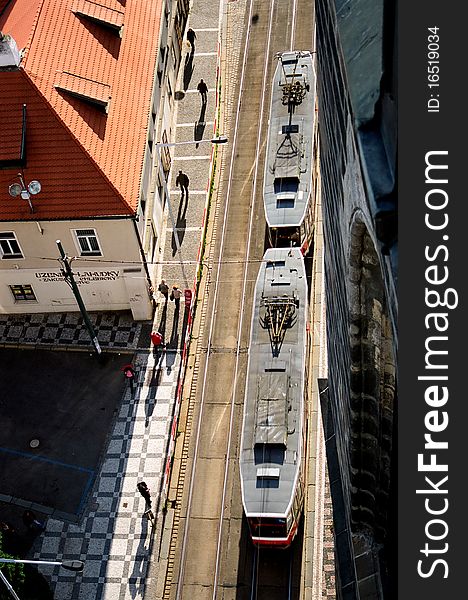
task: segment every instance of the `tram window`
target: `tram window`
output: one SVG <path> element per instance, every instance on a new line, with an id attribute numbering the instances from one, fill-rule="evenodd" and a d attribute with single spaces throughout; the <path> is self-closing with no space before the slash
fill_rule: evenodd
<path id="1" fill-rule="evenodd" d="M 279 489 L 279 479 L 257 478 L 256 483 L 256 488 L 259 489 Z"/>
<path id="2" fill-rule="evenodd" d="M 259 517 L 260 518 L 249 518 L 249 522 L 252 534 L 252 535 L 260 537 L 268 537 L 272 538 L 277 537 L 284 537 L 287 531 L 286 526 L 286 519 L 282 518 L 273 518 L 267 517 L 263 518 Z"/>
<path id="3" fill-rule="evenodd" d="M 274 193 L 277 194 L 284 192 L 297 192 L 299 185 L 299 179 L 296 177 L 283 177 L 279 178 L 275 178 L 274 183 Z"/>
<path id="4" fill-rule="evenodd" d="M 297 124 L 293 124 L 289 125 L 283 125 L 282 128 L 282 134 L 287 135 L 285 134 L 298 133 L 299 131 L 299 125 Z"/>
<path id="5" fill-rule="evenodd" d="M 254 459 L 255 465 L 264 464 L 268 463 L 281 465 L 284 464 L 285 456 L 285 449 L 284 445 L 280 444 L 272 444 L 256 443 L 254 449 Z"/>
<path id="6" fill-rule="evenodd" d="M 294 197 L 287 197 L 283 198 L 278 196 L 277 201 L 277 206 L 275 206 L 279 209 L 286 208 L 294 208 L 295 202 L 295 201 Z"/>
<path id="7" fill-rule="evenodd" d="M 275 268 L 285 267 L 286 263 L 287 262 L 283 261 L 279 260 L 281 261 L 267 261 L 266 266 L 266 268 Z"/>

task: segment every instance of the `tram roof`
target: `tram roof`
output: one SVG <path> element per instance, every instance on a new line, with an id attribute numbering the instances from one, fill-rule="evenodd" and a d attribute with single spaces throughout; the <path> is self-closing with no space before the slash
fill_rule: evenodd
<path id="1" fill-rule="evenodd" d="M 272 91 L 264 182 L 264 204 L 267 223 L 270 227 L 293 226 L 300 226 L 306 213 L 307 205 L 311 198 L 312 182 L 314 134 L 315 128 L 315 109 L 316 81 L 312 53 L 295 51 L 281 54 L 278 58 L 272 85 Z M 283 103 L 285 89 L 295 85 L 300 86 L 305 96 L 299 104 L 294 105 L 294 110 L 290 110 L 288 104 Z"/>
<path id="2" fill-rule="evenodd" d="M 252 318 L 240 461 L 243 503 L 247 514 L 285 514 L 293 497 L 302 457 L 302 434 L 304 414 L 304 378 L 306 345 L 307 283 L 303 258 L 299 248 L 278 248 L 266 250 L 256 281 L 254 306 Z"/>

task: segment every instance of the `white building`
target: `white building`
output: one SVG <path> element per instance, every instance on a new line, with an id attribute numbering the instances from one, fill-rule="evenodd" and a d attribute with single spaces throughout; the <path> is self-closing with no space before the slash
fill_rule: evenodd
<path id="1" fill-rule="evenodd" d="M 163 224 L 164 200 L 157 191 L 164 188 L 156 172 L 155 142 L 169 142 L 172 137 L 174 93 L 181 60 L 183 35 L 187 20 L 189 0 L 122 3 L 116 0 L 18 0 L 0 8 L 0 204 L 0 313 L 70 312 L 79 310 L 72 291 L 63 278 L 56 240 L 60 240 L 68 256 L 75 257 L 71 265 L 87 310 L 131 310 L 135 321 L 152 318 L 151 288 L 154 284 L 154 264 Z M 171 159 L 164 151 L 164 169 L 167 178 Z"/>

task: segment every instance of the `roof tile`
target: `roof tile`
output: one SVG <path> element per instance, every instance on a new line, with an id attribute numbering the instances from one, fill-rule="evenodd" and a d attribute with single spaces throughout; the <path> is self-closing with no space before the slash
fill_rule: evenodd
<path id="1" fill-rule="evenodd" d="M 10 117 L 20 104 L 26 103 L 28 108 L 27 145 L 27 172 L 32 178 L 41 180 L 42 188 L 37 200 L 48 219 L 97 215 L 123 215 L 135 212 L 137 207 L 150 111 L 162 6 L 162 0 L 145 0 L 123 3 L 119 0 L 98 0 L 97 4 L 109 11 L 124 12 L 125 32 L 121 39 L 108 28 L 77 15 L 71 10 L 78 5 L 78 0 L 15 0 L 16 18 L 0 16 L 0 26 L 17 40 L 16 35 L 25 39 L 24 30 L 17 17 L 21 12 L 30 15 L 27 53 L 21 65 L 22 77 L 10 71 L 0 71 L 0 108 L 10 130 L 16 129 Z M 69 75 L 65 83 L 69 87 L 76 86 L 78 79 L 83 81 L 85 96 L 103 101 L 105 95 L 112 97 L 107 116 L 100 108 L 55 87 L 63 82 L 64 73 Z M 5 172 L 0 171 L 0 218 L 15 219 L 18 200 L 10 199 L 4 186 Z M 63 188 L 64 179 L 68 179 L 71 166 L 79 167 L 79 186 Z M 52 159 L 56 161 L 53 167 L 47 165 Z M 107 192 L 102 193 L 102 186 L 107 186 Z"/>

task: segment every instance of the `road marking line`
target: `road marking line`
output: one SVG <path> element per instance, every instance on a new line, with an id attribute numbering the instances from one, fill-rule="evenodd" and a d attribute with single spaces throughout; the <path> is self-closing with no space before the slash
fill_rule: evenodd
<path id="1" fill-rule="evenodd" d="M 183 156 L 185 157 L 177 156 L 179 157 L 174 157 L 174 162 L 179 161 L 198 160 L 210 160 L 211 156 L 209 155 L 199 156 L 195 156 L 191 155 L 193 156 Z"/>
<path id="2" fill-rule="evenodd" d="M 189 190 L 189 195 L 197 194 L 201 194 L 205 195 L 206 194 L 206 190 Z M 170 194 L 175 194 L 179 195 L 181 194 L 180 190 L 176 189 L 172 189 L 170 192 Z"/>
<path id="3" fill-rule="evenodd" d="M 194 127 L 194 122 L 188 122 L 190 123 L 185 123 L 177 124 L 176 127 Z M 213 125 L 214 123 L 214 121 L 205 121 L 205 124 L 208 125 Z M 197 142 L 192 142 L 195 143 Z M 191 141 L 190 139 L 189 141 Z"/>
<path id="4" fill-rule="evenodd" d="M 189 94 L 199 93 L 197 89 L 198 88 L 192 88 L 194 89 L 189 89 L 184 93 L 188 94 L 191 93 Z M 208 88 L 208 92 L 215 92 L 216 90 L 216 88 Z"/>

